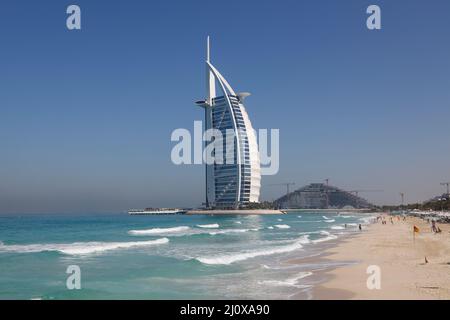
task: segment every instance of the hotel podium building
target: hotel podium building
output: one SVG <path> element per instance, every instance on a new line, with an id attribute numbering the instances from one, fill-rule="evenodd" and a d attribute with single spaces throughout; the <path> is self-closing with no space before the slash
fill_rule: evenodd
<path id="1" fill-rule="evenodd" d="M 223 161 L 216 161 L 212 164 L 206 163 L 206 208 L 229 209 L 245 208 L 250 203 L 259 201 L 261 183 L 260 162 L 256 134 L 251 124 L 249 117 L 243 104 L 244 99 L 251 94 L 247 93 L 236 93 L 227 81 L 211 63 L 210 58 L 210 45 L 208 36 L 207 43 L 206 72 L 206 99 L 195 103 L 205 110 L 205 130 L 213 129 L 220 132 L 222 138 L 211 139 L 212 141 L 206 143 L 205 147 L 211 148 L 210 144 L 215 143 L 214 148 L 218 148 L 218 144 L 222 144 L 223 156 Z"/>

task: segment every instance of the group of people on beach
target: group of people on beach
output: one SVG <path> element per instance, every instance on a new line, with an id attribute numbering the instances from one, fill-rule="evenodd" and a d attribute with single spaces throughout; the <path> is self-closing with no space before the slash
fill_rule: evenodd
<path id="1" fill-rule="evenodd" d="M 436 234 L 437 233 L 441 233 L 442 231 L 434 219 L 428 219 L 430 218 L 426 219 L 428 224 L 431 224 L 431 231 Z M 389 220 L 391 224 L 394 224 L 394 220 L 397 219 L 397 221 L 401 221 L 401 220 L 405 221 L 406 219 L 406 215 L 401 216 L 403 217 L 397 216 L 389 216 Z M 376 218 L 376 222 L 380 222 L 384 225 L 388 224 L 385 216 L 377 216 Z"/>
<path id="2" fill-rule="evenodd" d="M 387 223 L 386 218 L 383 216 L 377 216 L 377 222 L 379 222 L 381 220 L 382 225 L 386 225 Z M 393 219 L 391 216 L 390 219 L 391 224 L 394 224 Z"/>
<path id="3" fill-rule="evenodd" d="M 386 225 L 387 224 L 386 217 L 384 216 L 377 216 L 376 218 L 376 222 L 380 222 L 381 220 L 382 225 Z M 394 224 L 394 220 L 401 221 L 401 217 L 399 216 L 389 216 L 389 220 L 392 225 Z M 406 216 L 404 216 L 402 218 L 404 222 L 406 220 Z"/>

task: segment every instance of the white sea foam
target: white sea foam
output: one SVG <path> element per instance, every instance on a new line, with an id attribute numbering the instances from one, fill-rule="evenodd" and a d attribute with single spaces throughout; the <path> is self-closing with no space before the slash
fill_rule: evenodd
<path id="1" fill-rule="evenodd" d="M 151 246 L 168 243 L 169 239 L 165 238 L 161 238 L 156 240 L 128 242 L 77 242 L 69 244 L 40 244 L 18 245 L 0 245 L 0 251 L 24 253 L 32 253 L 48 251 L 57 251 L 69 255 L 85 255 L 118 249 L 123 249 L 141 247 Z"/>
<path id="2" fill-rule="evenodd" d="M 289 229 L 290 227 L 291 226 L 284 224 L 280 224 L 282 225 L 274 225 L 276 228 L 281 229 Z"/>
<path id="3" fill-rule="evenodd" d="M 298 234 L 304 235 L 308 235 L 322 233 L 322 231 L 307 231 L 305 232 L 298 232 Z"/>
<path id="4" fill-rule="evenodd" d="M 300 280 L 313 274 L 311 273 L 313 272 L 300 272 L 300 273 L 290 278 L 288 278 L 284 280 L 268 280 L 258 281 L 258 284 L 264 285 L 277 286 L 292 286 L 296 287 L 301 288 L 305 287 L 305 285 L 299 285 L 298 282 Z"/>
<path id="5" fill-rule="evenodd" d="M 337 239 L 337 236 L 334 235 L 326 231 L 321 231 L 320 233 L 323 235 L 325 235 L 325 237 L 314 240 L 311 241 L 314 243 L 318 243 L 325 242 L 331 240 Z"/>
<path id="6" fill-rule="evenodd" d="M 352 218 L 356 216 L 346 215 L 339 215 L 340 217 L 345 218 Z"/>
<path id="7" fill-rule="evenodd" d="M 325 220 L 326 223 L 332 223 L 336 221 L 333 219 L 329 219 L 331 220 Z"/>
<path id="8" fill-rule="evenodd" d="M 215 223 L 217 224 L 211 224 L 197 225 L 197 227 L 202 228 L 219 228 L 219 224 Z"/>
<path id="9" fill-rule="evenodd" d="M 325 221 L 323 220 L 312 220 L 308 221 L 298 221 L 298 223 L 317 223 Z"/>
<path id="10" fill-rule="evenodd" d="M 260 266 L 264 269 L 271 270 L 287 270 L 299 268 L 299 266 L 295 264 L 287 265 L 282 265 L 271 266 L 264 264 L 263 264 Z"/>
<path id="11" fill-rule="evenodd" d="M 301 218 L 303 217 L 300 215 L 296 217 Z"/>
<path id="12" fill-rule="evenodd" d="M 323 218 L 327 220 L 329 219 L 331 219 L 326 216 L 322 216 Z"/>
<path id="13" fill-rule="evenodd" d="M 128 233 L 132 235 L 139 235 L 137 236 L 144 235 L 149 235 L 170 234 L 174 234 L 182 232 L 184 232 L 190 229 L 190 227 L 186 226 L 178 226 L 180 227 L 160 228 L 156 228 L 140 230 L 130 230 Z"/>
<path id="14" fill-rule="evenodd" d="M 283 220 L 279 218 L 279 219 L 276 220 L 280 222 L 282 221 L 283 221 Z"/>
<path id="15" fill-rule="evenodd" d="M 257 231 L 260 229 L 254 228 L 252 229 L 229 229 L 214 231 L 208 232 L 210 235 L 225 234 L 239 233 L 243 233 L 251 231 Z"/>
<path id="16" fill-rule="evenodd" d="M 368 216 L 370 217 L 365 217 L 358 219 L 364 223 L 362 224 L 367 224 L 371 223 L 371 221 L 377 217 L 374 216 Z"/>
<path id="17" fill-rule="evenodd" d="M 331 226 L 331 229 L 336 230 L 342 230 L 346 228 L 344 227 L 339 225 L 338 225 Z"/>
<path id="18" fill-rule="evenodd" d="M 227 265 L 232 263 L 249 259 L 257 257 L 290 252 L 296 250 L 303 248 L 302 244 L 309 243 L 307 236 L 304 236 L 289 245 L 281 246 L 271 247 L 264 249 L 234 253 L 213 256 L 203 257 L 199 257 L 195 259 L 202 263 L 212 265 Z"/>
<path id="19" fill-rule="evenodd" d="M 242 224 L 242 222 L 240 221 L 235 221 L 236 224 Z"/>

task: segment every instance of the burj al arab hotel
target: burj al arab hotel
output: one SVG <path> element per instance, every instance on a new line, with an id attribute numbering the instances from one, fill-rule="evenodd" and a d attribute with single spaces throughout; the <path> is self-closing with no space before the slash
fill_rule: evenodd
<path id="1" fill-rule="evenodd" d="M 206 164 L 206 208 L 229 209 L 245 208 L 250 203 L 259 202 L 261 182 L 260 161 L 256 136 L 243 102 L 250 93 L 236 93 L 227 81 L 213 65 L 210 60 L 210 42 L 208 37 L 207 41 L 206 64 L 206 99 L 195 103 L 205 109 L 205 130 L 213 129 L 220 131 L 223 138 L 209 141 L 205 147 L 211 143 L 222 144 L 223 150 L 227 150 L 227 157 L 231 155 L 232 161 L 217 162 Z M 232 138 L 228 135 L 230 131 L 233 133 Z M 233 148 L 229 147 L 230 143 Z"/>

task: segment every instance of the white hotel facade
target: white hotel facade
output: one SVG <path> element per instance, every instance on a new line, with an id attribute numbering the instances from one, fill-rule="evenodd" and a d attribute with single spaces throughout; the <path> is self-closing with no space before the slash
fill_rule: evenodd
<path id="1" fill-rule="evenodd" d="M 206 74 L 206 99 L 195 103 L 205 109 L 205 130 L 216 129 L 221 132 L 223 139 L 216 139 L 206 145 L 222 143 L 225 155 L 227 131 L 233 130 L 234 146 L 232 152 L 233 160 L 231 164 L 226 161 L 222 163 L 206 164 L 206 208 L 233 209 L 243 208 L 250 203 L 259 201 L 261 182 L 260 161 L 256 136 L 243 102 L 250 93 L 236 93 L 216 68 L 210 62 L 210 45 L 208 36 L 207 43 Z"/>

